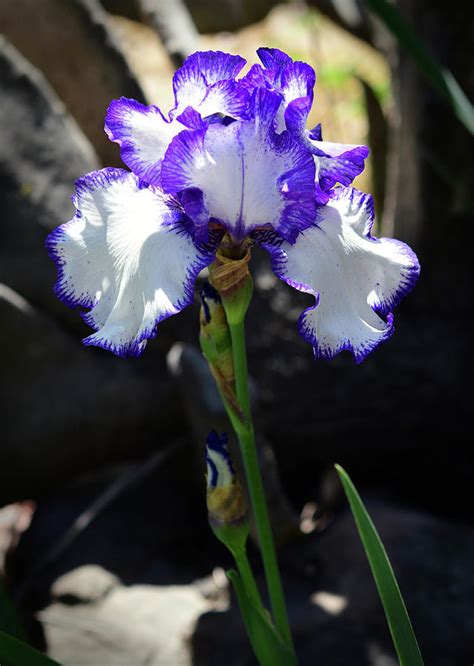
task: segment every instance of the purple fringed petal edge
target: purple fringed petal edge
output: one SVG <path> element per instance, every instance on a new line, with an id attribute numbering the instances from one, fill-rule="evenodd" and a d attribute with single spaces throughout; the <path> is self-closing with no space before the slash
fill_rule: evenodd
<path id="1" fill-rule="evenodd" d="M 90 310 L 97 304 L 97 300 L 83 297 L 72 297 L 64 288 L 62 284 L 64 280 L 64 261 L 57 251 L 57 243 L 63 237 L 67 229 L 83 217 L 79 209 L 71 220 L 52 231 L 48 236 L 45 242 L 45 246 L 58 271 L 58 275 L 53 289 L 56 296 L 71 309 L 84 308 Z M 222 234 L 211 232 L 207 243 L 194 244 L 199 252 L 197 259 L 188 268 L 184 279 L 185 297 L 173 305 L 180 311 L 194 302 L 194 285 L 200 271 L 213 261 Z M 70 197 L 76 207 L 78 203 L 78 195 L 120 181 L 124 181 L 131 176 L 135 179 L 138 188 L 149 187 L 133 174 L 127 171 L 110 167 L 84 175 L 76 181 L 76 194 Z M 110 344 L 105 340 L 89 341 L 90 335 L 82 340 L 84 346 L 96 346 L 111 352 L 122 358 L 133 357 L 138 357 L 144 352 L 146 340 L 156 337 L 158 324 L 163 320 L 177 313 L 173 311 L 168 311 L 161 314 L 155 321 L 153 325 L 130 343 L 121 347 Z M 182 218 L 174 224 L 175 231 L 191 237 L 192 223 L 176 204 L 176 211 Z M 90 317 L 90 312 L 80 312 L 81 317 L 96 333 L 101 327 L 96 326 Z"/>
<path id="2" fill-rule="evenodd" d="M 344 188 L 340 187 L 335 190 L 334 200 L 347 195 L 347 190 L 351 191 L 351 197 L 359 201 L 359 205 L 368 207 L 368 219 L 363 235 L 370 240 L 382 240 L 386 243 L 397 245 L 403 249 L 403 254 L 409 258 L 412 267 L 409 275 L 401 284 L 393 296 L 384 302 L 372 305 L 372 309 L 385 320 L 388 325 L 386 332 L 372 345 L 368 345 L 363 351 L 355 349 L 349 340 L 344 341 L 334 352 L 320 347 L 317 339 L 306 332 L 304 326 L 304 320 L 307 313 L 317 308 L 320 295 L 304 283 L 300 283 L 280 275 L 286 264 L 285 252 L 280 248 L 284 241 L 272 230 L 253 233 L 253 238 L 270 254 L 272 269 L 279 279 L 301 292 L 311 294 L 315 299 L 315 303 L 303 311 L 298 320 L 298 330 L 303 339 L 312 346 L 315 359 L 331 360 L 342 351 L 348 351 L 352 354 L 357 364 L 362 363 L 368 355 L 380 345 L 391 337 L 395 331 L 393 310 L 398 306 L 402 299 L 412 291 L 420 275 L 421 270 L 417 255 L 408 245 L 395 239 L 385 238 L 377 239 L 371 235 L 374 219 L 374 212 L 373 197 L 354 188 Z M 318 215 L 323 214 L 320 208 Z M 318 226 L 317 219 L 314 226 Z"/>

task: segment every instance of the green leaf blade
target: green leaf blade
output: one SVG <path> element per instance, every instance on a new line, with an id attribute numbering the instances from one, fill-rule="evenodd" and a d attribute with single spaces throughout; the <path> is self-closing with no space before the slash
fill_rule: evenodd
<path id="1" fill-rule="evenodd" d="M 367 556 L 385 613 L 395 647 L 401 666 L 424 666 L 423 660 L 404 601 L 388 556 L 376 529 L 358 493 L 349 476 L 342 467 L 335 465 L 345 492 L 362 542 Z"/>

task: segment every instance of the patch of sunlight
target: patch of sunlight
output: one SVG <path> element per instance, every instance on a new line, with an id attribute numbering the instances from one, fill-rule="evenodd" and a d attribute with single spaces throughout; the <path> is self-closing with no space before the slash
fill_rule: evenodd
<path id="1" fill-rule="evenodd" d="M 312 594 L 310 599 L 313 604 L 318 606 L 327 613 L 333 616 L 336 616 L 342 613 L 348 606 L 348 601 L 346 597 L 323 591 L 319 591 Z"/>

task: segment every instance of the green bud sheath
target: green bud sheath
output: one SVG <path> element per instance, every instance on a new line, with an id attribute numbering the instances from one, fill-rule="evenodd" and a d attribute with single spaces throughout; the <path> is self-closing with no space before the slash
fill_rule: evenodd
<path id="1" fill-rule="evenodd" d="M 220 296 L 227 318 L 228 325 L 232 326 L 243 322 L 252 297 L 253 289 L 253 283 L 248 266 L 250 259 L 250 249 L 245 247 L 243 257 L 234 258 L 224 254 L 224 247 L 217 252 L 215 260 L 209 269 L 209 280 Z"/>
<path id="2" fill-rule="evenodd" d="M 200 293 L 201 297 L 200 326 L 200 332 L 201 346 L 206 346 L 212 356 L 218 356 L 219 354 L 231 349 L 231 338 L 226 315 L 220 296 L 210 283 L 204 283 Z M 214 359 L 210 359 L 205 351 L 207 357 L 210 362 L 214 362 Z"/>
<path id="3" fill-rule="evenodd" d="M 201 289 L 200 334 L 200 343 L 202 351 L 208 362 L 212 373 L 223 398 L 226 403 L 239 418 L 241 411 L 236 399 L 235 390 L 235 378 L 231 335 L 226 315 L 220 296 L 210 283 L 205 283 Z"/>

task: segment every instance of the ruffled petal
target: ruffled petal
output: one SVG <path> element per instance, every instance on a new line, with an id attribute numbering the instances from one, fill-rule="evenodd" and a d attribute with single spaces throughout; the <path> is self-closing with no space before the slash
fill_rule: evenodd
<path id="1" fill-rule="evenodd" d="M 314 181 L 314 163 L 311 154 L 285 131 L 279 136 L 274 132 L 274 120 L 281 102 L 281 95 L 259 88 L 253 93 L 249 109 L 251 119 L 224 125 L 211 125 L 203 130 L 183 132 L 172 141 L 163 161 L 162 172 L 162 186 L 165 191 L 181 197 L 191 188 L 192 210 L 183 204 L 199 229 L 200 237 L 205 237 L 208 219 L 213 218 L 222 224 L 236 240 L 240 240 L 257 227 L 269 225 L 290 241 L 294 239 L 300 230 L 311 224 L 315 214 Z"/>
<path id="2" fill-rule="evenodd" d="M 58 278 L 55 288 L 57 295 L 70 306 L 80 306 L 91 310 L 82 316 L 96 331 L 84 340 L 85 345 L 96 345 L 110 350 L 120 356 L 139 356 L 145 347 L 146 339 L 154 336 L 157 323 L 177 313 L 192 302 L 194 282 L 200 270 L 212 261 L 214 253 L 211 247 L 196 246 L 189 232 L 189 221 L 175 202 L 158 190 L 142 186 L 134 174 L 118 169 L 104 169 L 89 174 L 77 181 L 74 201 L 77 211 L 73 219 L 57 229 L 48 237 L 47 246 L 58 267 Z"/>
<path id="3" fill-rule="evenodd" d="M 278 49 L 266 47 L 260 47 L 257 51 L 258 56 L 266 69 L 271 70 L 277 73 L 281 72 L 285 66 L 293 62 L 290 56 Z"/>
<path id="4" fill-rule="evenodd" d="M 242 80 L 242 84 L 250 90 L 260 86 L 282 94 L 283 102 L 276 116 L 276 127 L 278 132 L 288 129 L 296 139 L 302 141 L 314 156 L 316 167 L 316 196 L 319 204 L 325 204 L 329 200 L 332 189 L 337 182 L 348 187 L 364 168 L 364 162 L 369 152 L 367 146 L 331 143 L 322 141 L 320 125 L 310 132 L 305 129 L 308 116 L 312 106 L 314 96 L 313 91 L 316 80 L 315 72 L 307 63 L 295 62 L 288 56 L 277 49 L 262 48 L 257 51 L 264 66 L 254 65 Z"/>
<path id="5" fill-rule="evenodd" d="M 276 128 L 279 133 L 287 129 L 299 137 L 304 131 L 307 117 L 313 102 L 313 90 L 316 79 L 314 69 L 304 62 L 295 62 L 288 56 L 277 49 L 259 48 L 257 52 L 264 66 L 254 65 L 245 76 L 241 79 L 242 83 L 247 89 L 252 90 L 256 87 L 263 87 L 279 93 L 283 97 L 283 102 L 278 111 L 276 118 Z"/>
<path id="6" fill-rule="evenodd" d="M 309 148 L 315 157 L 319 174 L 319 181 L 323 190 L 329 191 L 337 182 L 348 187 L 358 175 L 364 170 L 365 160 L 368 156 L 369 150 L 367 146 L 361 145 L 333 143 L 322 140 L 320 126 L 308 133 L 306 138 Z"/>
<path id="7" fill-rule="evenodd" d="M 181 131 L 186 129 L 186 125 L 176 120 L 170 121 L 165 118 L 159 108 L 155 106 L 146 106 L 134 100 L 122 97 L 121 99 L 112 101 L 107 111 L 105 123 L 105 129 L 109 138 L 120 145 L 122 161 L 138 176 L 149 183 L 158 183 L 162 158 L 173 137 Z"/>
<path id="8" fill-rule="evenodd" d="M 187 107 L 191 106 L 199 111 L 203 117 L 216 113 L 221 113 L 238 119 L 245 111 L 248 100 L 247 91 L 241 86 L 235 83 L 235 78 L 246 63 L 245 59 L 240 56 L 228 54 L 218 51 L 209 51 L 205 52 L 196 52 L 188 57 L 181 68 L 176 71 L 173 78 L 173 88 L 175 96 L 175 107 L 171 113 L 171 117 L 175 117 Z"/>
<path id="9" fill-rule="evenodd" d="M 316 80 L 316 76 L 312 67 L 305 63 L 301 62 L 292 62 L 283 69 L 281 76 L 281 85 L 280 89 L 284 99 L 284 113 L 285 127 L 297 134 L 299 134 L 304 131 L 307 118 L 312 106 L 314 96 L 313 91 Z"/>
<path id="10" fill-rule="evenodd" d="M 236 119 L 246 117 L 249 98 L 248 90 L 240 84 L 235 82 L 235 77 L 245 62 L 243 58 L 218 52 L 198 52 L 189 57 L 181 69 L 176 72 L 173 82 L 175 92 L 176 106 L 170 113 L 170 119 L 166 118 L 157 106 L 146 106 L 132 99 L 122 98 L 111 103 L 106 114 L 105 129 L 110 139 L 120 145 L 122 159 L 133 172 L 148 183 L 159 185 L 162 158 L 170 142 L 178 133 L 187 128 L 196 129 L 204 124 L 202 119 L 216 115 L 229 116 Z"/>
<path id="11" fill-rule="evenodd" d="M 419 275 L 420 269 L 417 257 L 406 244 L 392 239 L 375 239 L 370 234 L 373 221 L 373 205 L 371 197 L 351 188 L 337 188 L 335 197 L 324 207 L 319 209 L 316 225 L 302 232 L 293 245 L 267 236 L 259 240 L 271 254 L 273 267 L 277 276 L 297 289 L 315 295 L 315 305 L 304 311 L 299 320 L 300 333 L 312 344 L 316 357 L 331 358 L 343 350 L 351 350 L 357 362 L 361 362 L 370 352 L 393 333 L 393 309 L 413 287 Z"/>
<path id="12" fill-rule="evenodd" d="M 203 119 L 215 114 L 219 114 L 237 119 L 246 118 L 249 100 L 248 91 L 238 83 L 231 81 L 222 80 L 217 82 L 209 87 L 201 103 L 196 106 L 196 107 Z"/>
<path id="13" fill-rule="evenodd" d="M 269 89 L 273 89 L 273 77 L 269 78 L 265 69 L 259 64 L 254 64 L 244 76 L 239 81 L 239 83 L 251 92 L 257 87 L 265 87 Z"/>

